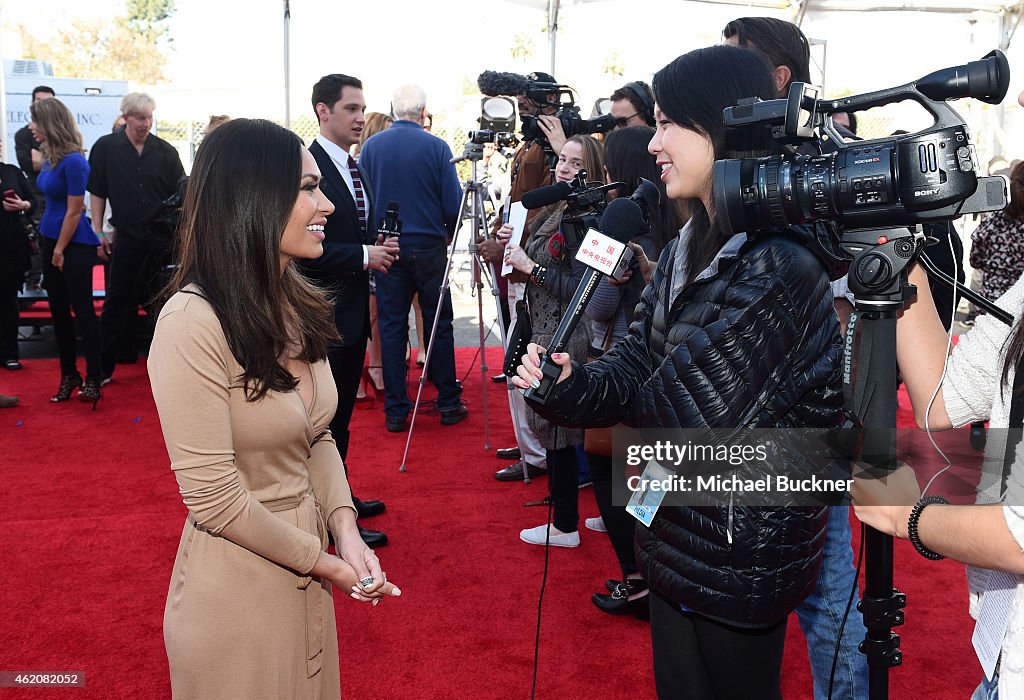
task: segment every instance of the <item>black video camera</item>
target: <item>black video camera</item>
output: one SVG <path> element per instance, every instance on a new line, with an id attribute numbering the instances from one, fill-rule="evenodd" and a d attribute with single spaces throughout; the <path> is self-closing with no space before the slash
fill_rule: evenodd
<path id="1" fill-rule="evenodd" d="M 583 119 L 580 115 L 580 108 L 574 104 L 562 104 L 554 116 L 560 121 L 564 133 L 567 138 L 577 135 L 586 135 L 611 131 L 615 126 L 615 118 L 611 115 L 602 115 L 592 119 Z M 534 140 L 539 142 L 546 148 L 550 150 L 550 145 L 543 131 L 540 127 L 536 116 L 526 115 L 521 115 L 523 139 L 527 141 Z"/>
<path id="2" fill-rule="evenodd" d="M 499 149 L 506 148 L 514 148 L 518 145 L 519 141 L 515 134 L 508 132 L 496 132 L 492 130 L 482 129 L 468 132 L 468 142 L 481 145 L 492 143 Z"/>
<path id="3" fill-rule="evenodd" d="M 761 101 L 753 97 L 723 111 L 728 129 L 767 129 L 785 153 L 762 158 L 716 161 L 712 172 L 716 212 L 724 233 L 745 232 L 822 220 L 834 221 L 848 229 L 890 228 L 934 221 L 949 221 L 963 214 L 1003 210 L 1007 203 L 1006 181 L 1001 177 L 978 177 L 976 152 L 964 120 L 945 101 L 970 96 L 995 105 L 1003 100 L 1010 80 L 1006 56 L 998 50 L 966 65 L 939 70 L 906 85 L 829 101 L 818 100 L 816 90 L 802 83 L 791 84 L 788 99 Z M 827 116 L 837 112 L 854 112 L 907 100 L 915 100 L 935 118 L 933 126 L 915 133 L 871 140 L 845 142 Z M 831 140 L 836 151 L 821 155 L 796 154 L 794 145 L 814 139 Z"/>

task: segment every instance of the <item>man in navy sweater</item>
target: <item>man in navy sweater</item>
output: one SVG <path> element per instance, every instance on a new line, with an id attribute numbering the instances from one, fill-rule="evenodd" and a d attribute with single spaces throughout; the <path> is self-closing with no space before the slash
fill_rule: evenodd
<path id="1" fill-rule="evenodd" d="M 403 226 L 401 236 L 402 255 L 386 274 L 376 274 L 376 288 L 385 395 L 385 413 L 387 429 L 392 432 L 401 432 L 412 406 L 406 388 L 407 368 L 405 361 L 409 313 L 413 296 L 418 292 L 425 327 L 417 330 L 425 336 L 433 326 L 435 314 L 440 314 L 430 357 L 428 377 L 438 390 L 437 404 L 443 425 L 452 425 L 464 419 L 468 412 L 461 402 L 461 388 L 456 379 L 454 354 L 453 311 L 450 295 L 439 296 L 446 269 L 448 241 L 455 233 L 462 194 L 449 145 L 422 129 L 427 113 L 425 92 L 417 86 L 407 84 L 394 92 L 392 107 L 396 120 L 390 128 L 369 138 L 360 151 L 360 163 L 372 184 L 372 198 L 379 206 L 391 201 L 399 203 Z"/>

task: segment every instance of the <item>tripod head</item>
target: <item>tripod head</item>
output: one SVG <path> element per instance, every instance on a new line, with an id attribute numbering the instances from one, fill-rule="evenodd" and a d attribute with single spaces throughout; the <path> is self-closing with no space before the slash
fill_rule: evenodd
<path id="1" fill-rule="evenodd" d="M 462 155 L 451 159 L 449 163 L 456 164 L 463 161 L 468 160 L 474 163 L 481 161 L 483 158 L 484 145 L 480 143 L 475 143 L 469 140 L 465 145 Z"/>
<path id="2" fill-rule="evenodd" d="M 910 263 L 924 248 L 926 239 L 921 232 L 907 229 L 846 231 L 841 240 L 841 247 L 853 256 L 848 275 L 849 288 L 855 294 L 857 310 L 895 315 L 915 293 L 915 288 L 906 281 Z"/>

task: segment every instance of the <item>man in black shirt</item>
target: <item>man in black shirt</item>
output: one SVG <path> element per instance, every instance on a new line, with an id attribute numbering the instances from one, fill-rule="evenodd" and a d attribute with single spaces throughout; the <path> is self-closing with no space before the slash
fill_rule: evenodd
<path id="1" fill-rule="evenodd" d="M 94 144 L 89 159 L 91 169 L 88 184 L 93 227 L 101 241 L 100 258 L 110 261 L 102 319 L 103 347 L 102 364 L 103 384 L 109 383 L 114 371 L 122 332 L 128 319 L 137 312 L 138 305 L 149 300 L 156 291 L 164 269 L 170 260 L 172 231 L 163 229 L 157 220 L 166 199 L 175 193 L 184 170 L 178 153 L 169 143 L 151 134 L 155 101 L 146 93 L 129 93 L 121 101 L 121 110 L 126 120 L 126 129 L 102 137 Z M 111 222 L 116 232 L 116 241 L 104 233 L 102 225 L 108 199 L 112 208 Z"/>

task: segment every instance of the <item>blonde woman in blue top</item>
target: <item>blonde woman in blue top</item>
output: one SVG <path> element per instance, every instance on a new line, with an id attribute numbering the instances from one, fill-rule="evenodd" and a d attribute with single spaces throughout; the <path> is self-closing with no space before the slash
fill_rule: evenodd
<path id="1" fill-rule="evenodd" d="M 92 269 L 98 262 L 97 248 L 100 242 L 84 215 L 84 196 L 90 167 L 83 154 L 82 139 L 70 110 L 61 102 L 55 98 L 35 102 L 30 107 L 31 121 L 30 128 L 42 146 L 45 161 L 37 179 L 37 187 L 46 196 L 46 209 L 40 224 L 43 271 L 43 286 L 47 293 L 58 345 L 62 375 L 58 390 L 51 402 L 67 401 L 77 388 L 80 401 L 92 403 L 94 409 L 101 396 L 100 391 L 101 368 L 100 364 L 101 342 L 100 325 L 93 306 Z M 84 383 L 77 369 L 75 324 L 72 318 L 72 309 L 79 324 L 86 358 L 86 375 Z"/>

